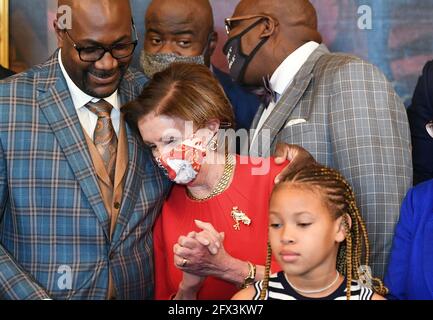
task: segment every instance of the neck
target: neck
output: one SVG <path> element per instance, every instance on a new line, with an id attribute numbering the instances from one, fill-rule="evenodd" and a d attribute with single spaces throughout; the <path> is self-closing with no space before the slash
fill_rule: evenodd
<path id="1" fill-rule="evenodd" d="M 336 259 L 332 259 L 334 263 L 329 263 L 320 266 L 304 274 L 298 275 L 293 275 L 285 274 L 288 281 L 296 288 L 306 292 L 310 291 L 316 291 L 325 288 L 333 283 L 333 285 L 327 289 L 323 291 L 315 293 L 309 293 L 299 292 L 301 295 L 312 298 L 318 298 L 325 297 L 331 294 L 341 285 L 344 280 L 344 276 L 340 274 L 337 281 L 335 281 L 337 276 L 336 263 Z"/>
<path id="2" fill-rule="evenodd" d="M 192 183 L 187 186 L 188 191 L 196 198 L 202 198 L 208 196 L 213 190 L 220 180 L 224 173 L 225 165 L 225 152 L 220 152 L 208 151 L 208 153 L 205 161 L 203 164 L 197 177 Z"/>

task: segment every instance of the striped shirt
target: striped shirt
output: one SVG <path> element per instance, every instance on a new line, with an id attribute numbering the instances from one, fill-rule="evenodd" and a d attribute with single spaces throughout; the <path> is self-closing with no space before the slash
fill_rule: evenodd
<path id="1" fill-rule="evenodd" d="M 267 291 L 265 300 L 346 300 L 346 294 L 347 290 L 346 285 L 346 281 L 343 281 L 341 285 L 331 294 L 325 297 L 319 298 L 311 298 L 303 296 L 294 290 L 288 282 L 283 272 L 279 272 L 278 274 L 271 275 L 269 281 L 269 286 Z M 370 289 L 359 285 L 358 281 L 352 281 L 351 289 L 351 300 L 371 300 L 374 294 L 374 292 Z M 259 300 L 261 291 L 263 287 L 263 281 L 259 281 L 254 284 L 255 292 L 256 290 L 253 300 Z"/>

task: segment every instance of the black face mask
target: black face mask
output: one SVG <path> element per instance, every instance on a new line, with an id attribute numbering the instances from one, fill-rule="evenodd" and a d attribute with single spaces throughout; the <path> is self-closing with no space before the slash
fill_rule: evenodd
<path id="1" fill-rule="evenodd" d="M 231 77 L 235 81 L 242 84 L 243 83 L 245 74 L 248 66 L 261 47 L 267 42 L 269 38 L 263 38 L 249 55 L 245 55 L 242 51 L 241 41 L 243 36 L 246 34 L 261 22 L 264 19 L 260 19 L 254 23 L 239 34 L 229 39 L 224 46 L 223 51 L 227 58 Z"/>

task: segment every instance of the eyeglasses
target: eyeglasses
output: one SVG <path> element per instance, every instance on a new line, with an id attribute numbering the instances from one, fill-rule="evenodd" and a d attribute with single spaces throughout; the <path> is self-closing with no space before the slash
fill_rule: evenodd
<path id="1" fill-rule="evenodd" d="M 84 62 L 95 62 L 101 60 L 107 51 L 111 54 L 113 58 L 118 59 L 123 59 L 128 57 L 132 55 L 138 43 L 138 38 L 136 28 L 133 22 L 132 27 L 134 32 L 136 40 L 128 43 L 121 43 L 112 45 L 107 47 L 103 46 L 97 46 L 81 47 L 76 44 L 74 40 L 65 28 L 65 31 L 77 52 L 78 52 L 80 60 Z"/>
<path id="2" fill-rule="evenodd" d="M 227 34 L 229 34 L 233 28 L 233 24 L 231 23 L 238 21 L 247 20 L 257 18 L 269 18 L 268 16 L 260 14 L 255 14 L 257 15 L 248 15 L 235 17 L 227 18 L 225 20 L 225 26 Z"/>

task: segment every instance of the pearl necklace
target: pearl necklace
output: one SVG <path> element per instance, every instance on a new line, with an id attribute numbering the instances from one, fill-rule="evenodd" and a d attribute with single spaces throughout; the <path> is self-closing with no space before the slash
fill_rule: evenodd
<path id="1" fill-rule="evenodd" d="M 303 290 L 296 287 L 288 280 L 287 276 L 286 275 L 286 279 L 290 286 L 296 291 L 303 294 L 315 294 L 323 292 L 327 290 L 336 284 L 338 280 L 340 275 L 338 271 L 335 279 L 332 283 L 325 287 L 317 290 L 313 290 L 307 291 L 309 290 Z"/>

